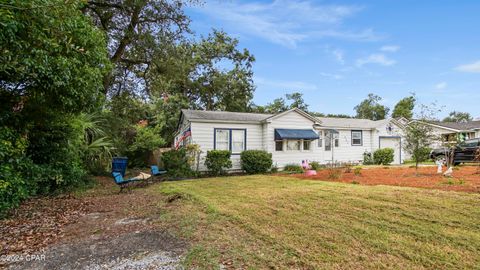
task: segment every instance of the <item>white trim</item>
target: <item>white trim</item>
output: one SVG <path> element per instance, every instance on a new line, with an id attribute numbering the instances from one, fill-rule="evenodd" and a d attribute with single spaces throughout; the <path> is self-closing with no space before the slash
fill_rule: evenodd
<path id="1" fill-rule="evenodd" d="M 321 126 L 321 122 L 320 120 L 301 110 L 297 108 L 293 108 L 293 109 L 288 110 L 274 115 L 267 118 L 262 121 L 263 122 L 271 122 L 271 120 L 272 120 L 287 114 L 291 112 L 295 112 L 299 114 L 313 122 L 315 124 L 320 124 Z"/>
<path id="2" fill-rule="evenodd" d="M 439 125 L 426 122 L 418 120 L 413 120 L 409 123 L 416 122 L 428 125 L 439 128 L 451 131 L 458 132 L 465 132 L 469 130 L 460 130 Z"/>

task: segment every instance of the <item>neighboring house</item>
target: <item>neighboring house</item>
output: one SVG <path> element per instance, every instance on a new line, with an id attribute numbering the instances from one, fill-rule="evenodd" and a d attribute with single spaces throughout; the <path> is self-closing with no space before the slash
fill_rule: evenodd
<path id="1" fill-rule="evenodd" d="M 433 147 L 437 147 L 441 146 L 442 142 L 453 142 L 457 140 L 458 137 L 461 141 L 480 137 L 480 121 L 470 121 L 466 122 L 431 122 L 425 123 L 432 126 L 434 134 L 440 138 Z"/>
<path id="2" fill-rule="evenodd" d="M 395 164 L 401 164 L 405 158 L 402 148 L 402 138 L 401 123 L 393 119 L 374 121 L 363 119 L 326 118 L 317 118 L 299 109 L 292 109 L 275 115 L 269 114 L 246 113 L 215 111 L 182 110 L 174 143 L 175 147 L 180 147 L 190 144 L 198 144 L 202 151 L 200 163 L 200 170 L 207 170 L 203 165 L 207 150 L 230 150 L 234 170 L 240 169 L 240 153 L 245 150 L 255 149 L 264 150 L 272 154 L 273 164 L 281 168 L 290 163 L 300 164 L 303 160 L 316 161 L 321 163 L 342 162 L 362 162 L 364 152 L 372 152 L 377 149 L 390 147 L 395 150 Z"/>

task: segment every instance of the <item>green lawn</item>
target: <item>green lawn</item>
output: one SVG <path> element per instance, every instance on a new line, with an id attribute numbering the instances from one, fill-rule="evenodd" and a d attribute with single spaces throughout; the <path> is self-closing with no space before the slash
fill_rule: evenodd
<path id="1" fill-rule="evenodd" d="M 236 268 L 256 269 L 260 268 L 339 269 L 389 268 L 398 269 L 480 269 L 480 195 L 473 194 L 384 186 L 366 186 L 316 181 L 299 180 L 291 177 L 269 176 L 240 176 L 164 183 L 151 187 L 152 192 L 160 192 L 174 198 L 181 194 L 181 198 L 170 202 L 161 202 L 160 220 L 181 236 L 190 240 L 192 244 L 185 263 L 190 267 L 209 268 L 218 268 L 219 263 Z"/>

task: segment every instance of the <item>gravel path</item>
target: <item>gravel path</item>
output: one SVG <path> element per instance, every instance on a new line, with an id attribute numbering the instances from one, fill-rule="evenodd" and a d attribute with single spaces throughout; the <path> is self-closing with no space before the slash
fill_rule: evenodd
<path id="1" fill-rule="evenodd" d="M 156 231 L 148 231 L 138 232 L 123 234 L 117 237 L 107 238 L 90 238 L 77 243 L 64 244 L 51 247 L 41 254 L 45 256 L 45 260 L 39 260 L 27 262 L 22 262 L 11 265 L 9 269 L 114 269 L 118 270 L 129 269 L 182 269 L 180 265 L 181 260 L 187 244 L 179 240 L 170 234 Z"/>

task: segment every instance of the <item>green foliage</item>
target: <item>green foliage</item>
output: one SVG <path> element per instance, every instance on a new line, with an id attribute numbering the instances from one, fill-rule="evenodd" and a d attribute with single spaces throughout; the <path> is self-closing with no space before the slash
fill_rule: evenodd
<path id="1" fill-rule="evenodd" d="M 448 114 L 450 115 L 443 119 L 443 122 L 458 122 L 456 123 L 472 121 L 473 119 L 473 118 L 470 113 L 466 112 L 453 111 Z"/>
<path id="2" fill-rule="evenodd" d="M 425 153 L 430 146 L 435 141 L 436 137 L 431 126 L 423 123 L 419 121 L 414 121 L 404 128 L 404 132 L 403 149 L 411 156 L 413 160 L 416 164 L 416 168 L 418 168 L 418 164 L 426 160 L 425 157 L 429 153 Z"/>
<path id="3" fill-rule="evenodd" d="M 0 7 L 0 24 L 2 28 L 0 36 L 0 95 L 2 102 L 0 109 L 0 126 L 16 135 L 2 137 L 2 141 L 23 153 L 16 156 L 14 164 L 12 158 L 2 163 L 2 187 L 7 189 L 8 199 L 1 198 L 5 205 L 15 205 L 21 200 L 32 194 L 56 192 L 81 184 L 86 180 L 85 159 L 87 150 L 106 144 L 97 141 L 93 146 L 93 131 L 92 126 L 81 126 L 77 120 L 81 112 L 89 112 L 97 109 L 103 104 L 102 77 L 109 68 L 109 64 L 104 36 L 81 11 L 83 5 L 82 1 L 37 0 L 27 1 L 13 0 L 8 3 L 16 8 Z"/>
<path id="4" fill-rule="evenodd" d="M 221 175 L 225 173 L 225 169 L 228 169 L 232 167 L 232 162 L 230 158 L 231 154 L 228 150 L 209 150 L 211 151 L 207 151 L 206 160 L 205 159 L 205 164 L 209 171 L 212 175 Z"/>
<path id="5" fill-rule="evenodd" d="M 306 104 L 303 98 L 303 94 L 298 92 L 293 92 L 295 93 L 286 94 L 284 99 L 283 97 L 277 98 L 271 103 L 270 103 L 265 106 L 260 106 L 256 105 L 251 109 L 255 112 L 264 113 L 269 113 L 274 114 L 289 110 L 289 109 L 296 108 L 300 109 L 304 111 L 308 111 L 308 104 Z"/>
<path id="6" fill-rule="evenodd" d="M 390 148 L 383 148 L 381 149 L 377 149 L 373 154 L 373 159 L 375 164 L 383 165 L 387 165 L 391 164 L 394 160 L 394 149 Z"/>
<path id="7" fill-rule="evenodd" d="M 413 111 L 415 107 L 416 97 L 414 96 L 410 96 L 402 99 L 396 104 L 392 113 L 392 117 L 394 118 L 398 118 L 403 117 L 407 119 L 412 119 L 413 115 Z"/>
<path id="8" fill-rule="evenodd" d="M 102 79 L 104 72 L 109 68 L 104 35 L 93 26 L 88 18 L 81 13 L 82 2 L 78 1 L 70 2 L 66 4 L 61 0 L 34 0 L 30 1 L 12 0 L 8 4 L 18 8 L 2 9 L 0 44 L 2 51 L 0 55 L 0 70 L 1 90 L 10 92 L 23 99 L 23 113 L 30 109 L 31 117 L 42 117 L 41 112 L 47 110 L 77 112 L 94 107 L 102 101 Z M 45 8 L 46 3 L 52 7 Z"/>
<path id="9" fill-rule="evenodd" d="M 136 133 L 133 139 L 133 142 L 128 146 L 127 155 L 131 161 L 131 166 L 142 167 L 147 165 L 149 157 L 153 150 L 157 149 L 161 146 L 165 144 L 165 140 L 160 136 L 160 129 L 157 127 L 152 127 L 137 125 L 135 129 Z"/>
<path id="10" fill-rule="evenodd" d="M 188 31 L 189 18 L 184 13 L 183 7 L 192 2 L 179 0 L 171 1 L 158 0 L 126 1 L 109 1 L 83 1 L 85 5 L 83 11 L 92 18 L 98 29 L 103 30 L 109 45 L 109 58 L 113 67 L 112 71 L 107 73 L 103 79 L 105 91 L 109 96 L 115 96 L 124 93 L 134 96 L 139 94 L 143 95 L 150 93 L 151 82 L 148 78 L 148 72 L 156 65 L 155 60 L 161 58 L 160 54 L 165 51 L 166 46 L 175 44 L 186 38 L 181 35 Z"/>
<path id="11" fill-rule="evenodd" d="M 115 151 L 115 149 L 111 140 L 107 135 L 105 128 L 105 120 L 101 115 L 93 113 L 90 114 L 82 113 L 70 120 L 72 124 L 78 131 L 78 135 L 80 139 L 79 143 L 83 154 L 83 160 L 86 168 L 90 173 L 97 174 L 103 174 L 110 169 L 112 157 Z"/>
<path id="12" fill-rule="evenodd" d="M 327 170 L 328 173 L 327 174 L 328 179 L 335 180 L 340 179 L 342 177 L 343 173 L 343 168 L 339 167 L 328 167 Z"/>
<path id="13" fill-rule="evenodd" d="M 178 150 L 172 150 L 162 153 L 161 159 L 163 163 L 168 175 L 172 177 L 190 177 L 194 175 L 194 173 L 191 168 L 189 164 L 185 148 L 182 148 Z"/>
<path id="14" fill-rule="evenodd" d="M 362 167 L 354 167 L 354 170 L 353 171 L 355 176 L 361 176 Z"/>
<path id="15" fill-rule="evenodd" d="M 303 169 L 300 165 L 294 164 L 288 164 L 284 166 L 283 170 L 284 172 L 293 173 L 303 173 Z"/>
<path id="16" fill-rule="evenodd" d="M 429 155 L 432 150 L 432 148 L 428 147 L 423 147 L 421 148 L 420 148 L 412 154 L 412 160 L 416 162 L 424 162 L 430 160 Z"/>
<path id="17" fill-rule="evenodd" d="M 309 163 L 311 164 L 309 164 L 312 170 L 316 170 L 316 171 L 322 168 L 323 167 L 319 162 L 313 161 L 311 162 Z"/>
<path id="18" fill-rule="evenodd" d="M 241 153 L 241 163 L 242 169 L 246 171 L 249 174 L 264 173 L 268 171 L 272 166 L 272 154 L 262 150 L 246 150 Z"/>
<path id="19" fill-rule="evenodd" d="M 30 195 L 30 192 L 26 182 L 22 174 L 22 170 L 29 169 L 28 166 L 31 162 L 26 158 L 25 153 L 27 142 L 25 139 L 20 137 L 11 130 L 7 128 L 1 127 L 0 130 L 0 217 L 4 216 L 7 210 L 18 205 L 19 203 Z"/>
<path id="20" fill-rule="evenodd" d="M 189 101 L 184 95 L 178 94 L 173 94 L 165 98 L 158 98 L 154 104 L 154 122 L 158 125 L 162 126 L 162 128 L 159 133 L 166 142 L 173 142 L 175 133 L 176 132 L 181 110 L 189 108 Z"/>
<path id="21" fill-rule="evenodd" d="M 363 155 L 363 165 L 373 165 L 374 163 L 374 162 L 373 158 L 372 153 L 368 152 L 364 152 Z"/>
<path id="22" fill-rule="evenodd" d="M 373 121 L 385 119 L 388 116 L 389 108 L 379 103 L 382 99 L 382 98 L 374 94 L 370 93 L 367 98 L 354 108 L 356 112 L 356 118 L 366 119 L 375 120 Z"/>
<path id="23" fill-rule="evenodd" d="M 40 126 L 36 126 L 29 130 L 29 135 L 36 140 L 31 140 L 27 149 L 27 154 L 37 166 L 34 177 L 38 184 L 38 192 L 43 193 L 47 193 L 81 184 L 86 180 L 86 171 L 83 164 L 84 150 L 85 150 L 84 131 L 78 126 L 74 124 L 73 117 L 67 115 L 54 120 L 51 116 L 50 121 Z"/>

